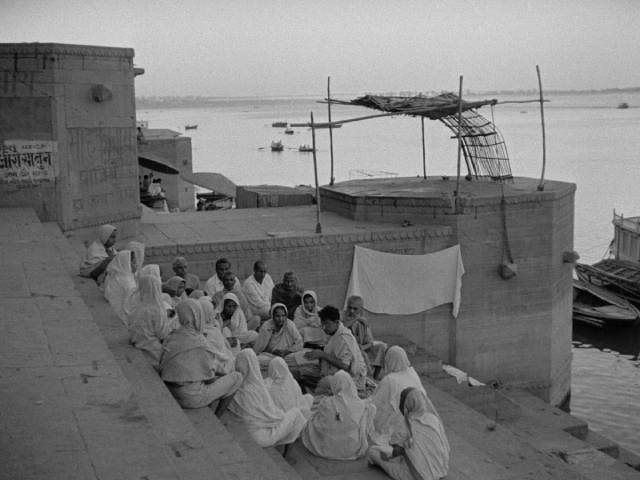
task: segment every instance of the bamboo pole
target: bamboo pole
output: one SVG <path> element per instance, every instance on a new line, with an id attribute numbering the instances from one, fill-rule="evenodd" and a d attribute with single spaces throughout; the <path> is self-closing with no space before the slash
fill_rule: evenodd
<path id="1" fill-rule="evenodd" d="M 426 181 L 427 176 L 426 171 L 426 156 L 425 137 L 424 116 L 421 116 L 421 123 L 422 145 L 422 149 L 423 171 L 423 176 Z"/>
<path id="2" fill-rule="evenodd" d="M 328 112 L 329 133 L 330 145 L 330 160 L 331 164 L 330 177 L 330 185 L 333 185 L 335 181 L 334 172 L 334 165 L 333 142 L 332 130 L 333 130 L 331 123 L 332 122 L 331 113 L 331 107 L 330 84 L 330 75 L 327 80 L 327 98 L 329 101 L 327 102 Z"/>
<path id="3" fill-rule="evenodd" d="M 455 196 L 455 213 L 458 214 L 458 203 L 460 180 L 461 163 L 462 141 L 462 129 L 461 125 L 462 121 L 462 101 L 463 79 L 462 74 L 459 78 L 458 118 L 458 135 L 457 133 L 458 140 L 457 163 L 457 174 Z"/>
<path id="4" fill-rule="evenodd" d="M 545 133 L 544 110 L 544 103 L 542 86 L 541 79 L 540 69 L 538 65 L 536 65 L 536 70 L 538 79 L 539 89 L 540 115 L 541 114 L 542 141 L 543 158 L 541 177 L 540 182 L 537 188 L 538 191 L 544 191 L 544 180 L 546 165 L 546 137 Z"/>
<path id="5" fill-rule="evenodd" d="M 311 122 L 310 122 L 312 133 L 312 140 L 314 172 L 315 183 L 316 197 L 316 233 L 318 234 L 322 233 L 322 229 L 320 221 L 320 199 L 318 177 L 317 161 L 316 152 L 316 142 L 314 120 L 313 113 L 312 111 L 310 116 Z"/>

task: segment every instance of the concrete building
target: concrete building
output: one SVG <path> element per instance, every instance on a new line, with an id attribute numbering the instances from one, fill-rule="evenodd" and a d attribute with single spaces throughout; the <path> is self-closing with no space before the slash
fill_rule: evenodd
<path id="1" fill-rule="evenodd" d="M 0 206 L 31 206 L 42 221 L 56 221 L 64 231 L 110 223 L 117 224 L 124 235 L 134 233 L 140 216 L 136 144 L 134 76 L 143 71 L 133 66 L 134 49 L 46 43 L 0 44 Z"/>
<path id="2" fill-rule="evenodd" d="M 192 153 L 191 138 L 183 136 L 178 132 L 167 129 L 154 129 L 142 128 L 143 140 L 138 143 L 138 156 L 143 157 L 148 156 L 172 166 L 180 172 L 192 173 Z M 177 208 L 181 211 L 195 210 L 195 193 L 193 184 L 185 181 L 180 174 L 165 174 L 146 169 L 140 166 L 140 176 L 147 174 L 161 179 L 169 210 Z"/>

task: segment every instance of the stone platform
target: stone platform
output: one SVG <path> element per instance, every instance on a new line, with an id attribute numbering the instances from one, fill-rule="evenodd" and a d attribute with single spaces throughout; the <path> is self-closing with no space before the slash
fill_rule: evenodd
<path id="1" fill-rule="evenodd" d="M 7 274 L 0 284 L 0 432 L 0 479 L 275 479 L 358 480 L 386 478 L 381 471 L 368 467 L 363 459 L 353 462 L 328 461 L 312 456 L 297 442 L 284 460 L 275 449 L 261 449 L 225 416 L 221 423 L 208 408 L 184 411 L 179 407 L 140 351 L 129 346 L 127 333 L 93 282 L 76 276 L 79 256 L 55 224 L 40 224 L 31 210 L 25 209 L 0 209 L 0 264 Z M 438 359 L 400 336 L 385 338 L 391 343 L 400 343 L 406 346 L 442 419 L 452 447 L 449 480 L 542 479 L 638 479 L 640 473 L 629 466 L 640 464 L 637 458 L 602 437 L 592 436 L 585 423 L 566 415 L 523 391 L 494 390 L 491 386 L 474 389 L 442 374 Z"/>

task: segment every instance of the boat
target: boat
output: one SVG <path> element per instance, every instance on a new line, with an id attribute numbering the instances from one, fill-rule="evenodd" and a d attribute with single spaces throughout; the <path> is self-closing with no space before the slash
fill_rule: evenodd
<path id="1" fill-rule="evenodd" d="M 194 124 L 190 125 L 185 125 L 185 130 L 190 130 L 199 128 L 197 124 Z"/>
<path id="2" fill-rule="evenodd" d="M 573 319 L 576 321 L 599 327 L 610 326 L 632 326 L 636 324 L 640 318 L 640 310 L 633 305 L 627 300 L 604 288 L 579 280 L 574 280 L 573 291 Z"/>
<path id="3" fill-rule="evenodd" d="M 285 134 L 290 134 L 288 135 L 294 134 L 294 132 L 293 128 L 289 127 L 287 127 L 284 131 Z"/>
<path id="4" fill-rule="evenodd" d="M 576 263 L 575 268 L 578 279 L 586 283 L 605 289 L 640 306 L 640 263 L 624 260 L 611 258 L 602 260 L 592 265 Z"/>
<path id="5" fill-rule="evenodd" d="M 284 146 L 280 140 L 276 141 L 272 141 L 271 144 L 271 151 L 282 151 L 284 150 Z"/>
<path id="6" fill-rule="evenodd" d="M 298 149 L 300 153 L 301 152 L 313 152 L 314 150 L 315 149 L 311 146 L 306 144 L 302 144 L 304 145 L 300 145 Z"/>
<path id="7" fill-rule="evenodd" d="M 315 129 L 332 128 L 332 129 L 341 128 L 342 126 L 342 124 L 337 124 L 329 125 L 329 123 L 315 123 L 314 126 Z"/>
<path id="8" fill-rule="evenodd" d="M 272 123 L 272 127 L 281 128 L 285 127 L 285 129 L 288 125 L 288 122 L 284 121 L 277 121 Z"/>
<path id="9" fill-rule="evenodd" d="M 617 107 L 619 109 L 625 109 L 629 108 L 629 104 L 625 102 L 621 102 Z"/>

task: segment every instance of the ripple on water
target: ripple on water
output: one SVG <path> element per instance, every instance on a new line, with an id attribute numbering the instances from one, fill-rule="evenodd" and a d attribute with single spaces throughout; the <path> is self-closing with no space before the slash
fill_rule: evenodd
<path id="1" fill-rule="evenodd" d="M 640 454 L 640 375 L 639 362 L 630 360 L 634 355 L 621 355 L 610 349 L 599 350 L 586 343 L 574 348 L 573 355 L 571 413 L 586 420 L 589 424 L 590 428 L 610 438 L 626 448 Z"/>

